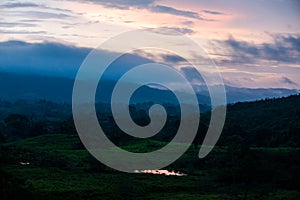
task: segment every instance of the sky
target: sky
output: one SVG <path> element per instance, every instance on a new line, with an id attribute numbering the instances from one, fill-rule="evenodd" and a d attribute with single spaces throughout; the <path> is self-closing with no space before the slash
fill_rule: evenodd
<path id="1" fill-rule="evenodd" d="M 71 0 L 9 1 L 0 1 L 0 71 L 23 72 L 27 71 L 60 75 L 74 74 L 89 51 L 108 39 L 124 32 L 144 28 L 168 28 L 182 33 L 200 43 L 219 68 L 225 83 L 232 86 L 255 88 L 293 88 L 300 89 L 300 2 L 296 0 L 203 0 L 113 0 L 109 1 L 103 0 Z M 178 62 L 174 60 L 174 65 Z"/>

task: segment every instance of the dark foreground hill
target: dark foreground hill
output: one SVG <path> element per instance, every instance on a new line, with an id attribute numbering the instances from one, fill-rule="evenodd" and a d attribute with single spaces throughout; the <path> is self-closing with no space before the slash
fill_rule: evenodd
<path id="1" fill-rule="evenodd" d="M 49 102 L 41 102 L 38 106 L 40 112 L 37 118 L 32 115 L 27 116 L 25 111 L 33 107 L 31 103 L 17 102 L 25 107 L 22 114 L 9 114 L 2 117 L 1 133 L 10 134 L 21 134 L 14 138 L 17 141 L 3 142 L 8 138 L 3 138 L 0 148 L 0 199 L 7 199 L 129 199 L 203 199 L 254 200 L 259 199 L 266 200 L 281 199 L 296 200 L 300 195 L 299 188 L 300 152 L 299 145 L 300 95 L 295 95 L 290 97 L 229 105 L 226 123 L 219 143 L 208 156 L 203 159 L 198 159 L 199 143 L 195 143 L 176 161 L 164 169 L 171 171 L 180 171 L 188 176 L 172 176 L 118 172 L 105 166 L 91 156 L 83 146 L 72 125 L 72 121 L 67 112 L 59 113 L 68 110 L 68 104 L 61 105 Z M 124 149 L 131 152 L 142 153 L 150 152 L 167 145 L 170 137 L 159 137 L 141 140 L 117 136 L 115 129 L 110 129 L 109 135 L 110 139 Z M 165 134 L 174 129 L 178 119 L 173 115 L 170 120 L 169 129 L 165 129 Z M 201 126 L 204 130 L 208 122 L 209 113 L 205 113 L 202 118 Z M 133 116 L 143 118 L 146 113 Z M 204 134 L 200 130 L 199 135 Z"/>
<path id="2" fill-rule="evenodd" d="M 227 114 L 224 128 L 221 137 L 219 141 L 219 145 L 226 145 L 230 138 L 238 138 L 249 146 L 266 147 L 300 147 L 300 95 L 295 95 L 277 99 L 268 99 L 252 102 L 246 102 L 227 105 Z M 71 105 L 67 104 L 54 103 L 49 101 L 42 100 L 37 102 L 17 101 L 13 103 L 0 101 L 0 138 L 8 141 L 30 137 L 43 134 L 54 134 L 59 133 L 72 134 L 76 134 L 76 132 L 72 118 Z M 121 137 L 125 135 L 116 126 L 111 114 L 109 105 L 104 103 L 98 103 L 96 107 L 99 114 L 98 117 L 101 124 L 107 130 L 109 135 L 113 135 L 116 140 L 129 140 L 131 138 Z M 170 141 L 176 132 L 179 122 L 178 107 L 171 104 L 164 104 L 169 115 L 166 125 L 161 134 L 157 135 L 154 139 L 167 142 Z M 149 123 L 147 112 L 151 104 L 132 104 L 130 109 L 132 116 L 136 123 L 143 125 Z M 201 113 L 201 120 L 199 132 L 195 143 L 199 144 L 205 135 L 209 122 L 210 112 Z"/>
<path id="3" fill-rule="evenodd" d="M 227 110 L 228 108 L 225 125 L 222 134 L 223 138 L 230 136 L 239 136 L 248 144 L 254 146 L 266 146 L 270 147 L 283 146 L 295 146 L 300 147 L 300 95 L 294 95 L 288 97 L 276 99 L 275 98 L 252 102 L 247 102 L 228 105 Z M 222 141 L 226 143 L 225 139 Z"/>

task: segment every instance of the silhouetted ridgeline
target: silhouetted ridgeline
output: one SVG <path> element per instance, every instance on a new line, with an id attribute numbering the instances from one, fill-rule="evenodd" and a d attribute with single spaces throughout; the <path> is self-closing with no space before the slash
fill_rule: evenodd
<path id="1" fill-rule="evenodd" d="M 281 146 L 300 146 L 300 94 L 294 95 L 284 98 L 274 99 L 276 98 L 252 102 L 239 103 L 228 105 L 228 111 L 224 128 L 222 134 L 223 138 L 236 135 L 240 136 L 246 143 L 257 146 L 266 146 L 270 147 Z M 225 139 L 220 141 L 226 143 Z"/>
<path id="2" fill-rule="evenodd" d="M 31 101 L 35 101 L 40 99 L 44 99 L 59 103 L 71 103 L 72 92 L 74 79 L 61 77 L 47 76 L 24 74 L 10 73 L 0 72 L 0 99 L 8 101 L 16 101 L 20 99 L 23 99 Z M 227 99 L 228 103 L 233 103 L 241 101 L 254 101 L 258 99 L 273 98 L 283 97 L 299 93 L 299 91 L 294 89 L 274 88 L 263 88 L 257 89 L 241 88 L 226 86 Z M 145 101 L 153 101 L 157 103 L 175 103 L 174 95 L 170 91 L 145 86 L 140 89 L 132 100 L 132 103 L 142 103 Z M 113 87 L 116 82 L 114 79 L 105 79 L 101 84 L 101 92 L 96 92 L 96 101 L 106 102 L 110 102 L 110 97 Z M 194 86 L 198 97 L 199 102 L 203 105 L 210 104 L 210 99 L 206 86 Z"/>
<path id="3" fill-rule="evenodd" d="M 221 137 L 219 141 L 219 145 L 226 145 L 231 138 L 237 138 L 251 146 L 277 147 L 284 146 L 300 147 L 300 138 L 298 133 L 300 132 L 300 95 L 292 95 L 292 96 L 276 99 L 269 99 L 252 102 L 237 103 L 228 105 L 226 121 Z M 70 134 L 76 134 L 72 116 L 70 104 L 63 104 L 42 100 L 34 102 L 29 102 L 20 100 L 12 103 L 5 101 L 0 101 L 0 131 L 2 140 L 8 141 L 36 136 L 36 135 L 61 133 Z M 134 139 L 124 133 L 117 127 L 110 111 L 110 104 L 98 103 L 96 106 L 99 122 L 116 143 L 129 141 Z M 164 104 L 168 114 L 167 123 L 160 133 L 153 137 L 154 140 L 170 141 L 176 133 L 180 118 L 180 114 L 178 106 L 170 104 Z M 145 125 L 149 123 L 149 119 L 147 112 L 153 103 L 131 104 L 130 110 L 133 120 L 140 125 Z M 196 144 L 200 144 L 206 132 L 209 121 L 210 112 L 201 113 L 201 121 L 200 126 L 196 140 Z M 209 108 L 205 107 L 202 110 Z"/>

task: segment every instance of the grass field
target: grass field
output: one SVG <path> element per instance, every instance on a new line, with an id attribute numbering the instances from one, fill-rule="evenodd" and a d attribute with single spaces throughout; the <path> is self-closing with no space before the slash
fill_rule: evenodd
<path id="1" fill-rule="evenodd" d="M 136 173 L 124 173 L 118 172 L 106 167 L 90 156 L 88 152 L 80 147 L 80 141 L 76 135 L 68 135 L 58 134 L 54 135 L 44 135 L 28 139 L 2 145 L 1 156 L 1 190 L 2 199 L 21 199 L 25 197 L 36 199 L 145 199 L 244 199 L 246 194 L 247 199 L 298 199 L 300 192 L 295 189 L 273 188 L 266 184 L 254 185 L 247 187 L 243 183 L 231 184 L 230 185 L 215 181 L 212 175 L 205 168 L 202 170 L 194 166 L 201 165 L 197 158 L 198 148 L 192 147 L 177 161 L 167 168 L 176 170 L 183 171 L 189 175 L 182 177 Z M 134 142 L 123 147 L 125 149 L 136 152 L 145 152 L 145 149 L 149 150 L 148 146 L 155 147 L 166 144 L 156 141 L 146 141 L 145 143 L 135 144 Z M 272 152 L 283 151 L 283 149 L 256 148 L 254 151 L 265 151 Z M 299 153 L 299 149 L 293 148 L 285 148 L 283 152 L 295 152 Z M 214 153 L 219 153 L 225 151 L 224 148 L 217 147 Z M 30 164 L 25 165 L 19 164 L 21 162 Z"/>

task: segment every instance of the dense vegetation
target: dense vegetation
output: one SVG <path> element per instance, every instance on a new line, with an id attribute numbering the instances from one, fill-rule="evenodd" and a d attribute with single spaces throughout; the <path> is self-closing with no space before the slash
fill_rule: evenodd
<path id="1" fill-rule="evenodd" d="M 78 137 L 72 121 L 70 104 L 58 104 L 46 101 L 30 102 L 21 101 L 13 102 L 0 102 L 1 120 L 0 131 L 1 135 L 0 168 L 0 181 L 1 199 L 19 199 L 27 197 L 33 199 L 298 199 L 300 194 L 298 187 L 300 183 L 299 173 L 300 169 L 300 95 L 294 95 L 286 98 L 261 100 L 261 101 L 233 104 L 228 106 L 228 112 L 224 130 L 218 144 L 210 154 L 203 159 L 197 158 L 201 142 L 209 121 L 210 112 L 202 114 L 199 131 L 195 142 L 183 156 L 174 163 L 167 167 L 168 170 L 180 171 L 189 175 L 180 177 L 144 174 L 128 174 L 115 171 L 103 165 L 96 160 L 85 150 Z M 139 140 L 126 136 L 117 128 L 112 129 L 114 122 L 108 110 L 108 105 L 98 103 L 97 108 L 99 121 L 106 121 L 101 124 L 107 128 L 109 138 L 124 149 L 134 152 L 148 152 L 164 146 L 175 135 L 178 124 L 178 108 L 167 105 L 169 114 L 167 123 L 162 132 L 156 136 L 148 139 Z M 140 124 L 148 124 L 147 109 L 152 103 L 146 104 L 132 105 L 131 112 L 134 120 Z"/>

